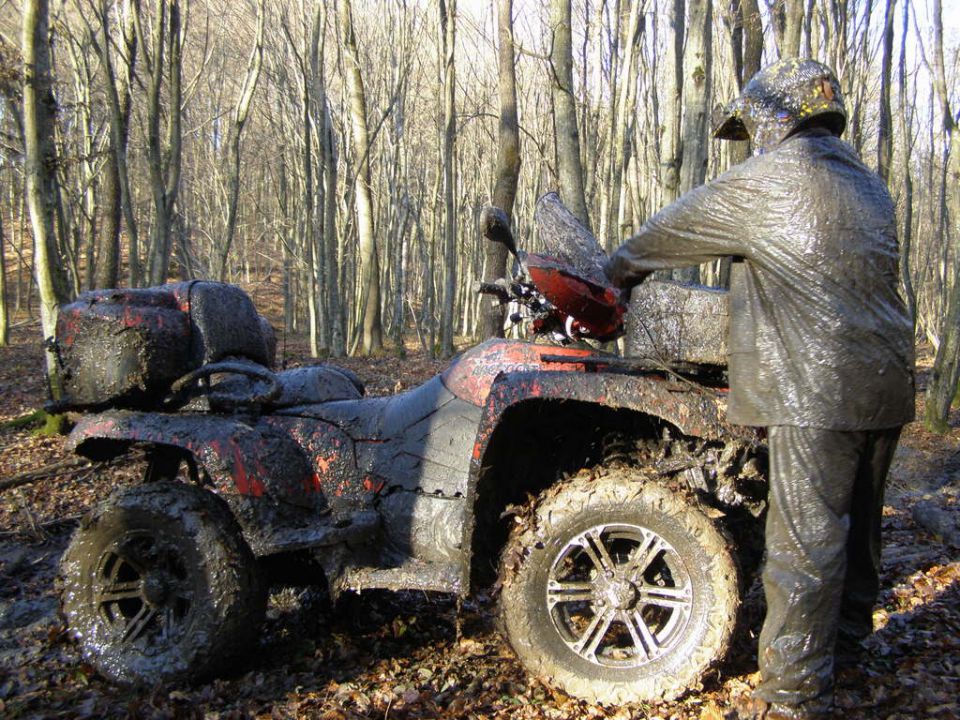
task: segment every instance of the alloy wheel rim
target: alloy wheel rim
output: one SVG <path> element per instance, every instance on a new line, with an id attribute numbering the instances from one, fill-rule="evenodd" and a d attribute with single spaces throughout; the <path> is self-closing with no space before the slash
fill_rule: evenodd
<path id="1" fill-rule="evenodd" d="M 98 619 L 106 629 L 111 643 L 149 655 L 163 652 L 183 637 L 190 622 L 194 605 L 191 578 L 180 549 L 147 531 L 136 531 L 124 535 L 102 552 L 93 576 L 93 600 Z"/>
<path id="2" fill-rule="evenodd" d="M 635 668 L 653 662 L 676 648 L 681 641 L 691 616 L 693 596 L 690 574 L 681 557 L 667 540 L 649 528 L 630 523 L 605 523 L 593 526 L 569 539 L 557 553 L 550 567 L 545 592 L 546 607 L 553 627 L 568 648 L 583 660 L 602 667 Z"/>

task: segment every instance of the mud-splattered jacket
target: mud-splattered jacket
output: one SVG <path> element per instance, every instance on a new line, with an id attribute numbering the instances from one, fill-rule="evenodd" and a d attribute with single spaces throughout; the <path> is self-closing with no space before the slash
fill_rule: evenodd
<path id="1" fill-rule="evenodd" d="M 744 272 L 735 273 L 730 292 L 731 305 L 728 420 L 745 425 L 795 425 L 841 430 L 866 430 L 898 426 L 914 418 L 912 321 L 898 292 L 898 247 L 893 202 L 879 177 L 863 165 L 851 147 L 825 129 L 809 129 L 790 136 L 769 152 L 749 159 L 714 180 L 691 191 L 653 217 L 614 253 L 605 270 L 616 284 L 628 287 L 649 271 L 701 263 L 724 255 L 744 258 Z"/>

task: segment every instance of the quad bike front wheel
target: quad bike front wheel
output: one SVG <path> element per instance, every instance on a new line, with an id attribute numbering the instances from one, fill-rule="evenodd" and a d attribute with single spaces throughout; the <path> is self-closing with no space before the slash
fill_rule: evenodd
<path id="1" fill-rule="evenodd" d="M 79 642 L 84 658 L 110 680 L 135 683 L 178 682 L 208 677 L 221 672 L 253 641 L 265 606 L 265 594 L 256 569 L 256 562 L 224 500 L 197 487 L 173 482 L 157 482 L 118 491 L 83 520 L 61 560 L 62 607 L 72 634 Z"/>
<path id="2" fill-rule="evenodd" d="M 704 673 L 721 659 L 728 646 L 739 601 L 737 572 L 728 539 L 692 502 L 671 490 L 624 468 L 595 478 L 588 471 L 541 494 L 531 515 L 516 526 L 501 557 L 501 620 L 508 639 L 526 670 L 548 683 L 584 700 L 608 704 L 672 699 L 698 684 Z"/>

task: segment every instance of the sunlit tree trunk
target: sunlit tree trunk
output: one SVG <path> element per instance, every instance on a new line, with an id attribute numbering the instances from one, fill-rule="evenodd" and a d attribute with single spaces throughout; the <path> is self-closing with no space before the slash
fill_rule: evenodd
<path id="1" fill-rule="evenodd" d="M 374 228 L 374 210 L 370 179 L 370 145 L 367 125 L 364 86 L 354 32 L 351 4 L 350 0 L 338 0 L 341 39 L 345 54 L 345 71 L 351 124 L 353 135 L 353 149 L 356 155 L 354 196 L 359 243 L 360 281 L 360 294 L 358 301 L 363 309 L 361 353 L 367 355 L 382 352 L 383 346 L 380 301 L 379 261 Z"/>
<path id="2" fill-rule="evenodd" d="M 154 213 L 147 272 L 149 285 L 157 285 L 166 281 L 169 266 L 173 214 L 180 183 L 182 143 L 181 127 L 182 109 L 182 32 L 179 0 L 155 0 L 150 44 L 146 44 L 139 16 L 134 13 L 139 45 L 143 48 L 143 55 L 148 74 L 146 119 L 147 145 L 147 156 Z M 167 95 L 165 107 L 160 99 L 165 71 L 167 71 Z M 161 137 L 161 114 L 167 112 L 165 137 Z"/>
<path id="3" fill-rule="evenodd" d="M 455 199 L 456 188 L 455 161 L 456 119 L 455 102 L 456 84 L 455 61 L 456 17 L 456 0 L 440 0 L 439 6 L 441 23 L 443 62 L 443 137 L 442 154 L 444 209 L 444 297 L 441 327 L 441 357 L 448 358 L 454 354 L 454 309 L 456 293 L 457 263 L 457 223 Z"/>
<path id="4" fill-rule="evenodd" d="M 913 149 L 913 105 L 908 96 L 906 57 L 906 50 L 909 27 L 909 2 L 904 0 L 902 11 L 902 33 L 898 66 L 899 108 L 901 126 L 901 171 L 903 183 L 902 216 L 903 220 L 900 238 L 900 261 L 901 280 L 907 305 L 911 316 L 916 324 L 917 301 L 911 270 L 911 254 L 913 235 L 913 211 L 914 207 L 913 172 L 911 165 Z"/>
<path id="5" fill-rule="evenodd" d="M 6 243 L 3 224 L 3 213 L 0 211 L 0 347 L 7 346 L 9 341 L 9 325 L 8 298 L 6 275 L 7 268 L 5 259 L 6 247 Z"/>
<path id="6" fill-rule="evenodd" d="M 122 52 L 118 54 L 119 66 L 115 64 L 111 50 L 110 7 L 107 1 L 103 0 L 97 10 L 101 34 L 100 41 L 94 40 L 94 47 L 100 58 L 110 125 L 110 139 L 102 189 L 104 226 L 101 239 L 101 249 L 95 284 L 99 287 L 115 287 L 119 282 L 121 249 L 120 245 L 121 217 L 126 225 L 126 234 L 128 242 L 128 285 L 133 286 L 139 285 L 141 273 L 137 222 L 133 211 L 127 160 L 127 151 L 130 124 L 131 90 L 137 53 L 137 42 L 134 23 L 137 7 L 132 0 L 126 0 L 123 10 L 121 37 L 122 41 Z M 117 68 L 123 68 L 123 74 L 118 77 Z"/>
<path id="7" fill-rule="evenodd" d="M 512 16 L 513 0 L 497 0 L 498 32 L 498 82 L 500 109 L 495 184 L 491 203 L 512 217 L 521 163 Z M 479 332 L 481 339 L 492 337 L 504 337 L 504 305 L 484 301 Z M 487 275 L 485 280 L 491 282 L 504 276 L 507 258 L 507 249 L 503 244 L 487 242 L 485 248 Z"/>
<path id="8" fill-rule="evenodd" d="M 783 27 L 779 46 L 780 58 L 795 57 L 799 55 L 804 19 L 804 0 L 778 0 L 782 3 Z"/>
<path id="9" fill-rule="evenodd" d="M 26 185 L 26 199 L 34 242 L 35 275 L 40 297 L 41 326 L 44 338 L 54 337 L 59 304 L 67 298 L 66 284 L 56 252 L 56 240 L 54 236 L 54 208 L 57 190 L 55 169 L 58 161 L 54 144 L 54 121 L 56 110 L 52 87 L 48 33 L 48 0 L 24 0 L 22 34 L 23 80 L 22 91 L 24 144 L 24 170 Z M 56 358 L 49 348 L 46 353 L 47 373 L 51 394 L 55 401 L 62 395 Z"/>
<path id="10" fill-rule="evenodd" d="M 671 28 L 668 47 L 670 51 L 664 63 L 666 80 L 664 84 L 663 101 L 661 105 L 663 131 L 660 162 L 661 174 L 662 204 L 666 205 L 677 199 L 680 193 L 680 170 L 682 162 L 681 121 L 682 115 L 683 69 L 684 55 L 683 51 L 685 30 L 685 0 L 666 0 L 669 4 L 669 20 Z"/>
<path id="11" fill-rule="evenodd" d="M 947 297 L 940 333 L 940 341 L 927 389 L 925 422 L 929 429 L 939 432 L 949 431 L 948 417 L 960 383 L 960 263 L 954 253 L 952 288 Z M 941 0 L 933 0 L 932 14 L 933 24 L 933 81 L 941 111 L 944 141 L 948 147 L 945 171 L 942 178 L 941 193 L 943 200 L 942 212 L 945 216 L 942 240 L 946 246 L 959 238 L 953 238 L 960 215 L 960 132 L 951 107 L 949 90 L 946 80 L 943 45 L 942 6 Z"/>
<path id="12" fill-rule="evenodd" d="M 894 18 L 895 0 L 885 0 L 885 18 L 883 36 L 883 46 L 880 72 L 881 76 L 877 147 L 877 170 L 882 179 L 889 185 L 893 151 L 893 139 L 890 94 L 891 74 L 894 36 Z"/>
<path id="13" fill-rule="evenodd" d="M 226 279 L 230 250 L 236 226 L 240 184 L 240 147 L 243 131 L 246 124 L 252 99 L 259 80 L 263 54 L 264 19 L 265 12 L 264 0 L 259 0 L 257 7 L 257 22 L 254 45 L 249 58 L 247 71 L 240 95 L 235 106 L 227 143 L 228 147 L 227 172 L 228 176 L 228 212 L 223 237 L 221 241 L 218 275 L 221 282 Z"/>
<path id="14" fill-rule="evenodd" d="M 644 0 L 632 0 L 629 17 L 627 22 L 624 49 L 624 57 L 621 69 L 621 81 L 614 113 L 615 117 L 612 136 L 611 181 L 608 190 L 610 205 L 605 225 L 606 237 L 601 230 L 601 243 L 605 243 L 609 249 L 618 244 L 622 233 L 621 224 L 624 175 L 630 158 L 630 139 L 636 113 L 636 91 L 639 66 L 640 43 L 642 35 L 642 24 Z"/>
<path id="15" fill-rule="evenodd" d="M 712 0 L 689 0 L 688 27 L 683 59 L 683 81 L 682 160 L 679 177 L 681 194 L 705 182 L 708 153 L 708 121 L 711 107 L 712 83 Z M 699 269 L 695 266 L 672 271 L 674 279 L 684 282 L 699 282 Z"/>
<path id="16" fill-rule="evenodd" d="M 571 0 L 550 0 L 550 31 L 552 35 L 550 62 L 553 101 L 556 125 L 556 144 L 558 172 L 561 197 L 569 209 L 587 228 L 591 227 L 585 196 L 573 78 L 571 12 Z"/>

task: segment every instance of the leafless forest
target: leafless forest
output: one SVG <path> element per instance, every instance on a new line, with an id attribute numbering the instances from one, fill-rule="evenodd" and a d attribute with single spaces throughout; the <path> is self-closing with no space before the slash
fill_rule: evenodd
<path id="1" fill-rule="evenodd" d="M 550 188 L 611 247 L 664 204 L 748 156 L 747 145 L 708 142 L 711 110 L 730 99 L 759 67 L 782 56 L 811 55 L 837 69 L 851 116 L 846 138 L 888 182 L 901 218 L 902 292 L 916 311 L 918 340 L 937 352 L 926 405 L 930 424 L 944 423 L 958 381 L 960 162 L 957 7 L 953 0 L 602 0 L 305 0 L 298 2 L 175 0 L 0 0 L 0 345 L 11 325 L 39 315 L 48 336 L 57 304 L 88 288 L 159 284 L 170 278 L 211 278 L 240 283 L 282 299 L 284 333 L 308 335 L 314 356 L 401 352 L 409 341 L 440 357 L 453 353 L 455 338 L 474 339 L 495 333 L 503 321 L 471 291 L 473 281 L 503 274 L 503 249 L 484 246 L 475 228 L 478 210 L 491 201 L 509 211 L 526 246 L 536 248 L 531 219 L 536 198 Z M 712 286 L 725 283 L 724 262 L 682 273 Z"/>

